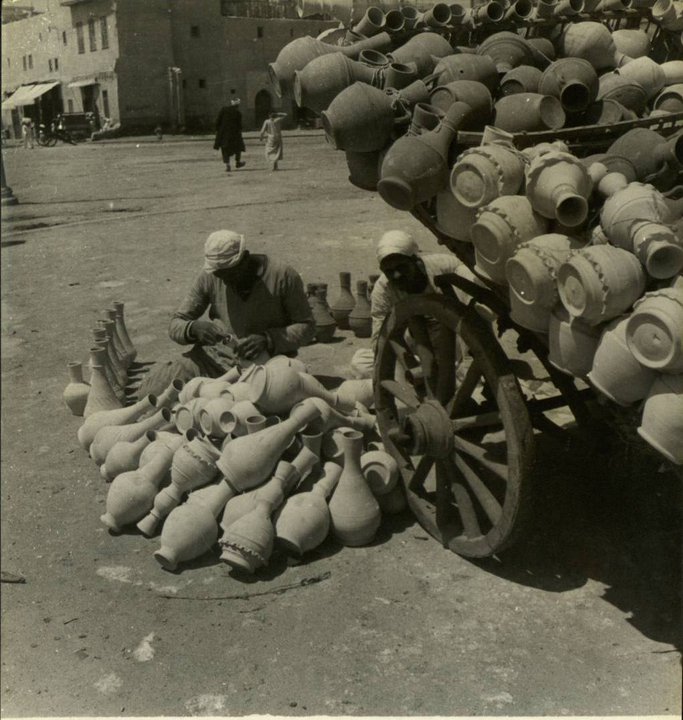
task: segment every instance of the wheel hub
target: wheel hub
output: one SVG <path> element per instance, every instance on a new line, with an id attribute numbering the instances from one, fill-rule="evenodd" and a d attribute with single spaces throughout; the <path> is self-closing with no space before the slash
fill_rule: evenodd
<path id="1" fill-rule="evenodd" d="M 407 415 L 403 423 L 404 445 L 412 455 L 421 455 L 425 454 L 438 459 L 447 457 L 453 450 L 453 439 L 451 422 L 443 406 L 435 400 L 427 399 L 413 412 Z"/>

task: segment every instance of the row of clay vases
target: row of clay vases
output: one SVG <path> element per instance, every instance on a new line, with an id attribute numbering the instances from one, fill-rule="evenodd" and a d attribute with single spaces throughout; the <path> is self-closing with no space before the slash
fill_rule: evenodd
<path id="1" fill-rule="evenodd" d="M 348 316 L 348 325 L 356 337 L 363 338 L 370 337 L 372 328 L 372 320 L 370 303 L 368 299 L 368 282 L 360 279 L 356 284 L 356 296 L 353 307 Z"/>

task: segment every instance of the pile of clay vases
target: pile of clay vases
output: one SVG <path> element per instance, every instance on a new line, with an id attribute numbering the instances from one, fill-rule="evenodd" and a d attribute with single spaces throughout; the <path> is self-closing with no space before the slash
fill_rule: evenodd
<path id="1" fill-rule="evenodd" d="M 372 543 L 384 513 L 397 513 L 405 506 L 396 463 L 376 441 L 375 418 L 368 408 L 373 402 L 371 381 L 346 380 L 334 391 L 327 390 L 298 360 L 276 355 L 260 365 L 232 369 L 220 378 L 196 377 L 186 383 L 175 379 L 160 396 L 149 395 L 127 407 L 97 411 L 87 417 L 78 431 L 78 442 L 100 468 L 101 476 L 111 483 L 101 521 L 114 534 L 134 528 L 149 538 L 160 534 L 160 545 L 153 555 L 164 569 L 173 570 L 220 545 L 220 559 L 239 572 L 252 573 L 268 564 L 275 547 L 298 558 L 319 546 L 331 532 L 344 546 L 360 546 Z"/>
<path id="2" fill-rule="evenodd" d="M 135 360 L 137 351 L 128 333 L 124 318 L 124 302 L 116 301 L 104 312 L 103 317 L 92 330 L 93 340 L 88 364 L 90 372 L 89 382 L 84 381 L 82 361 L 70 361 L 67 366 L 69 381 L 63 392 L 63 400 L 73 415 L 87 417 L 96 412 L 121 408 L 125 405 L 127 398 L 126 391 L 136 374 Z"/>

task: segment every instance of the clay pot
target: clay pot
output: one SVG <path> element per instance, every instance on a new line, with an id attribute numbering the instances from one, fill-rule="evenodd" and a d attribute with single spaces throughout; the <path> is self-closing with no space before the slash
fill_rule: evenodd
<path id="1" fill-rule="evenodd" d="M 606 73 L 600 76 L 599 83 L 598 99 L 602 100 L 611 99 L 617 101 L 623 106 L 641 116 L 645 109 L 647 101 L 647 93 L 641 85 L 628 79 L 615 71 L 616 72 Z"/>
<path id="2" fill-rule="evenodd" d="M 209 380 L 209 378 L 198 376 L 200 377 L 195 377 L 188 380 L 180 391 L 178 397 L 178 402 L 181 404 L 185 404 L 190 400 L 198 396 L 201 385 Z"/>
<path id="3" fill-rule="evenodd" d="M 508 71 L 501 79 L 499 89 L 500 94 L 504 96 L 522 93 L 533 93 L 538 94 L 538 88 L 541 77 L 544 73 L 540 69 L 529 65 L 522 65 Z"/>
<path id="4" fill-rule="evenodd" d="M 664 74 L 666 86 L 670 86 L 683 83 L 683 60 L 671 60 L 660 64 L 660 66 Z"/>
<path id="5" fill-rule="evenodd" d="M 130 359 L 132 363 L 137 356 L 137 351 L 134 344 L 131 339 L 127 329 L 124 317 L 124 303 L 120 301 L 114 301 L 112 305 L 116 315 L 115 321 L 118 334 L 121 340 L 127 355 Z"/>
<path id="6" fill-rule="evenodd" d="M 494 105 L 495 121 L 494 126 L 508 132 L 528 132 L 563 128 L 566 117 L 560 101 L 555 97 L 533 93 L 517 93 L 500 98 Z"/>
<path id="7" fill-rule="evenodd" d="M 499 79 L 495 63 L 488 55 L 477 55 L 466 53 L 443 56 L 436 65 L 433 72 L 436 86 L 444 86 L 452 82 L 465 80 L 481 82 L 493 93 L 497 88 Z"/>
<path id="8" fill-rule="evenodd" d="M 623 63 L 624 55 L 618 52 L 609 29 L 605 26 L 598 22 L 586 21 L 567 24 L 559 39 L 559 53 L 565 57 L 577 57 L 587 60 L 597 71 L 614 68 Z"/>
<path id="9" fill-rule="evenodd" d="M 78 431 L 78 441 L 84 449 L 89 450 L 95 436 L 99 429 L 106 426 L 121 425 L 133 422 L 151 408 L 156 408 L 157 398 L 151 394 L 146 396 L 133 405 L 109 410 L 101 410 L 89 415 Z"/>
<path id="10" fill-rule="evenodd" d="M 372 542 L 381 521 L 381 511 L 362 473 L 360 462 L 363 438 L 360 432 L 345 427 L 337 435 L 337 441 L 343 452 L 343 469 L 336 488 L 329 504 L 329 508 L 334 536 L 345 546 L 361 546 Z"/>
<path id="11" fill-rule="evenodd" d="M 465 206 L 457 200 L 449 188 L 436 194 L 436 225 L 439 231 L 448 237 L 465 242 L 471 242 L 470 230 L 476 218 L 477 209 Z"/>
<path id="12" fill-rule="evenodd" d="M 445 113 L 452 104 L 459 101 L 468 104 L 473 110 L 474 127 L 482 128 L 491 120 L 493 113 L 493 103 L 491 94 L 488 88 L 482 82 L 467 80 L 459 80 L 435 87 L 430 94 L 430 104 Z"/>
<path id="13" fill-rule="evenodd" d="M 352 310 L 355 304 L 355 300 L 351 292 L 351 274 L 348 272 L 340 272 L 339 276 L 340 282 L 339 290 L 336 296 L 330 303 L 330 311 L 337 325 L 341 329 L 348 329 L 348 317 Z"/>
<path id="14" fill-rule="evenodd" d="M 272 553 L 275 534 L 273 525 L 270 516 L 273 508 L 266 502 L 261 499 L 252 511 L 237 521 L 226 531 L 221 540 L 222 551 L 220 559 L 234 569 L 245 573 L 252 574 L 259 568 L 267 564 Z"/>
<path id="15" fill-rule="evenodd" d="M 172 409 L 178 402 L 179 393 L 184 388 L 184 381 L 176 377 L 157 398 L 157 409 L 166 408 Z"/>
<path id="16" fill-rule="evenodd" d="M 425 132 L 435 129 L 439 124 L 444 116 L 444 113 L 439 109 L 427 103 L 417 103 L 414 107 L 409 128 L 406 134 L 411 135 L 419 135 Z"/>
<path id="17" fill-rule="evenodd" d="M 415 64 L 408 65 L 402 63 L 392 62 L 384 68 L 384 81 L 382 87 L 387 88 L 401 89 L 409 85 L 417 79 L 417 69 Z"/>
<path id="18" fill-rule="evenodd" d="M 348 180 L 355 186 L 363 190 L 375 191 L 380 177 L 380 167 L 382 151 L 364 152 L 363 153 L 346 150 L 345 156 L 349 173 Z"/>
<path id="19" fill-rule="evenodd" d="M 683 30 L 683 7 L 680 2 L 675 2 L 672 0 L 656 0 L 651 9 L 651 13 L 654 20 L 664 29 L 674 32 Z"/>
<path id="20" fill-rule="evenodd" d="M 444 28 L 451 24 L 451 11 L 449 5 L 442 3 L 436 3 L 422 15 L 422 21 L 426 26 L 436 28 Z"/>
<path id="21" fill-rule="evenodd" d="M 343 381 L 335 391 L 336 397 L 335 407 L 343 411 L 351 411 L 358 401 L 368 408 L 373 407 L 374 401 L 374 396 L 373 383 L 371 379 L 349 379 Z"/>
<path id="22" fill-rule="evenodd" d="M 666 79 L 664 72 L 660 64 L 646 56 L 642 56 L 635 59 L 619 68 L 616 72 L 623 78 L 642 87 L 648 101 L 654 97 L 664 88 Z"/>
<path id="23" fill-rule="evenodd" d="M 361 470 L 366 481 L 377 501 L 381 511 L 387 514 L 395 514 L 402 511 L 406 504 L 404 495 L 398 483 L 399 477 L 398 465 L 392 456 L 382 450 L 375 450 L 362 453 L 360 460 Z"/>
<path id="24" fill-rule="evenodd" d="M 653 106 L 654 110 L 664 110 L 671 113 L 683 112 L 683 82 L 673 85 L 669 85 L 658 95 L 654 101 Z"/>
<path id="25" fill-rule="evenodd" d="M 584 11 L 585 4 L 583 0 L 560 0 L 555 4 L 554 11 L 554 15 L 557 17 L 573 17 Z"/>
<path id="26" fill-rule="evenodd" d="M 322 399 L 315 397 L 310 397 L 295 406 L 295 409 L 301 406 L 312 405 L 317 409 L 318 415 L 311 423 L 309 431 L 325 433 L 336 428 L 348 426 L 365 433 L 369 432 L 374 428 L 375 420 L 373 416 L 365 411 L 356 410 L 353 414 L 343 414 Z"/>
<path id="27" fill-rule="evenodd" d="M 227 426 L 234 430 L 234 425 L 230 424 L 234 421 L 234 417 L 230 412 L 235 404 L 234 398 L 230 395 L 213 399 L 207 402 L 199 411 L 199 424 L 201 429 L 206 435 L 222 439 L 228 434 Z"/>
<path id="28" fill-rule="evenodd" d="M 643 408 L 643 413 L 640 426 L 637 430 L 638 434 L 666 458 L 677 465 L 683 464 L 683 444 L 680 439 L 683 435 L 683 375 L 661 375 L 653 383 Z"/>
<path id="29" fill-rule="evenodd" d="M 626 342 L 634 357 L 644 366 L 661 372 L 679 374 L 683 371 L 683 290 L 671 287 L 648 293 L 635 303 L 633 313 L 629 316 L 625 330 Z"/>
<path id="30" fill-rule="evenodd" d="M 83 411 L 83 417 L 88 418 L 94 414 L 104 411 L 111 411 L 122 408 L 122 404 L 115 394 L 107 379 L 103 365 L 92 364 L 90 367 L 91 371 L 90 382 L 90 388 L 86 402 Z"/>
<path id="31" fill-rule="evenodd" d="M 386 202 L 397 209 L 408 210 L 423 201 L 434 196 L 448 182 L 448 151 L 458 129 L 462 126 L 466 126 L 472 114 L 471 108 L 464 103 L 456 102 L 450 107 L 438 128 L 415 137 L 405 136 L 398 139 L 387 151 L 381 169 L 381 179 L 378 184 L 378 192 Z"/>
<path id="32" fill-rule="evenodd" d="M 156 434 L 154 430 L 149 430 L 136 440 L 128 441 L 130 440 L 118 441 L 114 444 L 106 455 L 105 462 L 101 465 L 100 472 L 103 478 L 110 481 L 121 473 L 136 470 L 139 465 L 140 458 L 144 449 L 155 439 Z"/>
<path id="33" fill-rule="evenodd" d="M 453 50 L 449 42 L 439 34 L 431 32 L 418 33 L 389 54 L 391 61 L 407 65 L 415 63 L 418 77 L 424 77 L 433 71 L 438 59 L 451 54 Z"/>
<path id="34" fill-rule="evenodd" d="M 601 336 L 601 328 L 591 326 L 577 318 L 570 316 L 564 307 L 555 307 L 551 314 L 548 329 L 548 359 L 552 365 L 563 372 L 576 377 L 585 378 L 592 367 L 593 359 Z"/>
<path id="35" fill-rule="evenodd" d="M 221 429 L 226 436 L 240 437 L 248 434 L 247 419 L 259 414 L 259 410 L 254 403 L 249 400 L 242 400 L 233 404 L 230 410 L 223 412 L 220 421 Z"/>
<path id="36" fill-rule="evenodd" d="M 348 317 L 349 328 L 353 331 L 355 336 L 361 338 L 371 337 L 372 319 L 370 309 L 370 304 L 367 298 L 367 281 L 357 281 L 357 287 L 356 298 L 354 306 Z"/>
<path id="37" fill-rule="evenodd" d="M 177 430 L 181 434 L 192 428 L 201 429 L 200 420 L 200 415 L 202 411 L 211 400 L 203 398 L 195 397 L 183 404 L 176 407 L 173 416 L 173 421 Z"/>
<path id="38" fill-rule="evenodd" d="M 506 284 L 505 264 L 521 243 L 543 234 L 547 231 L 547 221 L 535 212 L 527 198 L 519 196 L 502 196 L 480 209 L 470 233 L 475 247 L 476 267 L 481 274 L 500 284 Z"/>
<path id="39" fill-rule="evenodd" d="M 252 399 L 255 405 L 266 414 L 282 414 L 288 411 L 298 402 L 306 397 L 313 396 L 321 397 L 328 402 L 334 403 L 334 394 L 327 390 L 312 376 L 306 373 L 299 373 L 292 368 L 286 367 L 275 368 L 264 366 L 256 369 L 249 381 L 253 391 Z M 349 323 L 351 316 L 352 312 L 349 316 Z"/>
<path id="40" fill-rule="evenodd" d="M 309 303 L 311 307 L 316 330 L 316 342 L 330 342 L 334 336 L 336 329 L 336 322 L 330 313 L 327 309 L 322 296 L 316 295 L 309 299 Z"/>
<path id="41" fill-rule="evenodd" d="M 385 22 L 384 29 L 392 35 L 399 33 L 405 28 L 405 18 L 399 9 L 392 9 L 387 12 L 385 16 Z"/>
<path id="42" fill-rule="evenodd" d="M 523 38 L 513 32 L 504 31 L 488 36 L 477 48 L 477 54 L 486 55 L 492 58 L 499 74 L 504 74 L 513 68 L 525 64 L 530 65 L 534 64 L 535 54 L 532 47 L 527 44 Z"/>
<path id="43" fill-rule="evenodd" d="M 86 405 L 90 389 L 90 385 L 84 381 L 82 371 L 82 363 L 77 361 L 68 362 L 69 382 L 63 392 L 62 398 L 73 415 L 78 416 L 82 416 Z"/>
<path id="44" fill-rule="evenodd" d="M 558 269 L 558 288 L 561 301 L 570 314 L 592 325 L 598 324 L 616 317 L 626 311 L 643 292 L 645 288 L 646 277 L 641 265 L 637 258 L 626 250 L 606 245 L 587 247 L 577 251 Z"/>
<path id="45" fill-rule="evenodd" d="M 480 208 L 499 196 L 517 194 L 521 187 L 524 179 L 524 165 L 523 156 L 515 150 L 501 145 L 490 144 L 481 146 L 464 151 L 459 157 L 451 171 L 450 180 L 451 189 L 457 200 L 467 207 Z"/>
<path id="46" fill-rule="evenodd" d="M 598 76 L 592 65 L 587 61 L 580 58 L 562 58 L 551 63 L 544 71 L 538 84 L 538 93 L 545 95 L 551 95 L 558 98 L 566 112 L 582 112 L 597 99 L 598 91 Z"/>
<path id="47" fill-rule="evenodd" d="M 548 152 L 534 158 L 526 169 L 526 193 L 535 211 L 546 218 L 557 220 L 566 227 L 572 228 L 578 226 L 586 219 L 588 212 L 588 202 L 592 189 L 591 180 L 585 167 L 576 157 L 568 153 L 556 152 Z"/>
<path id="48" fill-rule="evenodd" d="M 655 371 L 646 368 L 637 361 L 627 346 L 625 331 L 628 318 L 618 318 L 606 325 L 598 343 L 591 370 L 587 377 L 594 387 L 619 405 L 627 406 L 646 397 L 657 375 Z"/>
<path id="49" fill-rule="evenodd" d="M 370 37 L 379 33 L 384 29 L 385 23 L 385 13 L 380 7 L 369 7 L 359 22 L 352 27 L 353 32 L 366 37 Z"/>

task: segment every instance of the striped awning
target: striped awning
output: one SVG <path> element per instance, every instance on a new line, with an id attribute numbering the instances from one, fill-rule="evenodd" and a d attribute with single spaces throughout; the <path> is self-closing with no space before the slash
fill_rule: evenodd
<path id="1" fill-rule="evenodd" d="M 33 104 L 37 98 L 59 85 L 59 81 L 45 83 L 39 83 L 31 85 L 20 86 L 13 94 L 2 102 L 2 110 L 6 110 Z"/>

